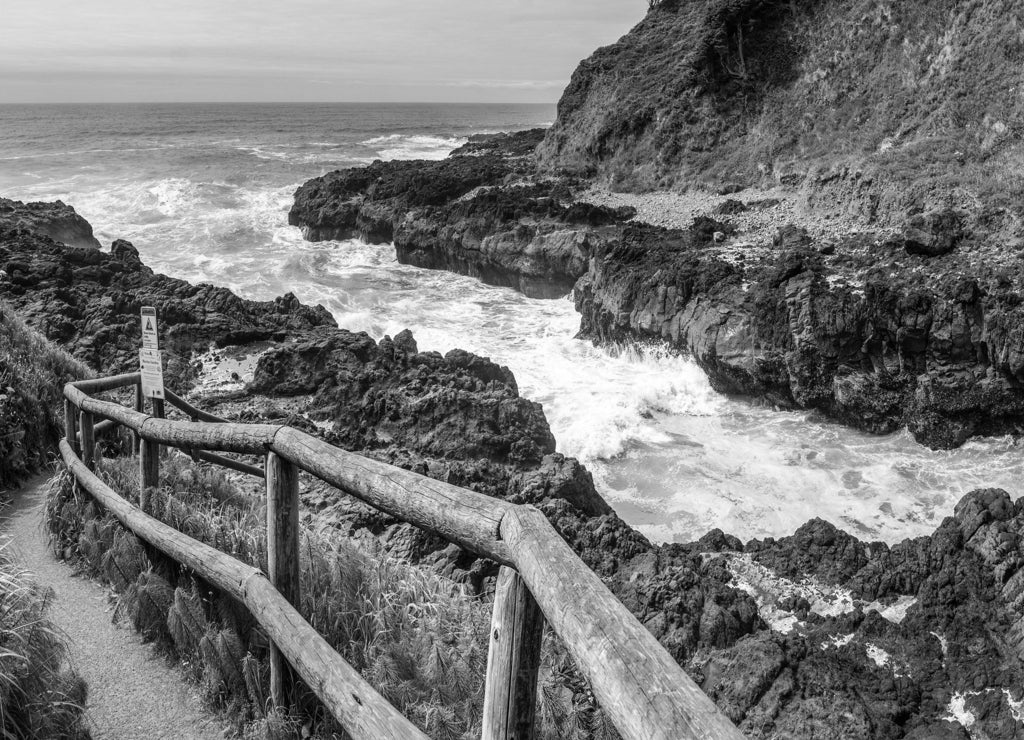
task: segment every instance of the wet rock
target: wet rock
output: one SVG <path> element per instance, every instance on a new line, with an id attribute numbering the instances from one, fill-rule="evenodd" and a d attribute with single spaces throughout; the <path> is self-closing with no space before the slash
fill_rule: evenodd
<path id="1" fill-rule="evenodd" d="M 606 207 L 573 202 L 566 181 L 557 179 L 525 184 L 507 181 L 530 171 L 532 166 L 523 156 L 521 138 L 497 136 L 473 142 L 441 162 L 376 162 L 369 167 L 333 172 L 305 183 L 296 193 L 288 222 L 302 227 L 307 240 L 342 239 L 357 236 L 374 243 L 394 241 L 399 262 L 432 269 L 443 269 L 470 275 L 492 284 L 513 287 L 533 297 L 548 298 L 566 295 L 585 270 L 592 242 L 604 230 L 635 217 L 635 209 Z"/>
<path id="2" fill-rule="evenodd" d="M 156 306 L 160 317 L 161 346 L 165 350 L 168 380 L 177 388 L 187 387 L 195 372 L 190 364 L 193 352 L 203 352 L 211 345 L 237 345 L 286 337 L 319 326 L 336 325 L 326 308 L 302 306 L 293 296 L 269 302 L 243 300 L 227 289 L 206 285 L 195 285 L 155 273 L 141 262 L 137 249 L 127 241 L 116 240 L 108 253 L 92 247 L 68 247 L 43 233 L 5 227 L 0 219 L 0 265 L 10 276 L 0 284 L 0 298 L 13 305 L 23 319 L 98 371 L 113 373 L 137 370 L 141 333 L 138 310 L 144 305 Z"/>
<path id="3" fill-rule="evenodd" d="M 61 201 L 24 203 L 0 197 L 0 229 L 15 231 L 22 231 L 44 235 L 67 246 L 99 249 L 100 243 L 94 238 L 92 226 L 71 207 Z"/>

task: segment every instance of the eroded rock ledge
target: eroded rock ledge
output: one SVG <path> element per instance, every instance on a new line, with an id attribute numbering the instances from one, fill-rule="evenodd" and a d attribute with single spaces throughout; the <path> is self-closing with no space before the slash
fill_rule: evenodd
<path id="1" fill-rule="evenodd" d="M 539 507 L 583 558 L 751 738 L 968 738 L 962 726 L 946 717 L 972 715 L 974 737 L 1013 738 L 1020 730 L 1024 649 L 1024 501 L 1014 504 L 1003 490 L 983 490 L 967 495 L 933 535 L 893 545 L 862 541 L 819 519 L 806 523 L 792 537 L 744 543 L 717 530 L 693 544 L 655 546 L 621 520 L 595 490 L 590 474 L 575 460 L 557 454 L 541 407 L 520 397 L 509 369 L 461 351 L 420 354 L 409 331 L 376 343 L 364 334 L 322 329 L 298 341 L 281 344 L 260 357 L 247 390 L 204 400 L 253 421 L 289 421 L 348 449 L 496 497 Z M 328 488 L 305 492 L 310 526 L 326 527 L 485 589 L 495 567 L 408 525 L 402 524 Z"/>
<path id="2" fill-rule="evenodd" d="M 299 189 L 289 218 L 313 238 L 359 237 L 379 242 L 393 239 L 400 262 L 464 273 L 538 297 L 564 295 L 574 285 L 582 336 L 601 342 L 663 342 L 694 357 L 720 392 L 746 395 L 784 408 L 816 409 L 838 421 L 874 433 L 889 433 L 906 425 L 918 441 L 934 448 L 952 448 L 977 435 L 1020 434 L 1024 429 L 1024 274 L 1017 255 L 970 226 L 964 214 L 948 210 L 913 217 L 902 231 L 854 233 L 825 241 L 791 225 L 759 243 L 736 236 L 727 211 L 698 217 L 689 229 L 667 229 L 629 221 L 635 210 L 578 202 L 576 181 L 534 177 L 521 151 L 530 131 L 509 151 L 509 137 L 461 150 L 442 162 L 381 162 L 312 179 Z"/>
<path id="3" fill-rule="evenodd" d="M 0 284 L 0 297 L 22 307 L 36 326 L 68 321 L 67 347 L 109 363 L 128 362 L 128 346 L 97 330 L 100 320 L 122 322 L 121 332 L 135 333 L 134 289 L 157 292 L 169 310 L 182 300 L 180 317 L 168 321 L 168 335 L 244 343 L 253 338 L 270 339 L 271 347 L 249 345 L 256 367 L 245 389 L 202 398 L 202 403 L 244 421 L 287 421 L 354 451 L 491 495 L 538 506 L 582 557 L 750 737 L 763 738 L 969 738 L 1015 738 L 1024 730 L 1024 504 L 995 489 L 969 493 L 933 535 L 893 545 L 863 542 L 817 519 L 787 538 L 744 543 L 717 530 L 691 544 L 655 546 L 617 517 L 595 490 L 591 476 L 578 461 L 558 455 L 541 406 L 520 397 L 511 371 L 467 352 L 421 353 L 409 331 L 380 341 L 333 327 L 323 312 L 287 299 L 265 304 L 244 301 L 228 292 L 153 275 L 126 242 L 115 242 L 111 253 L 70 249 L 40 235 L 0 228 L 0 254 L 8 279 Z M 334 490 L 322 487 L 304 492 L 308 526 L 326 526 L 485 589 L 494 566 L 372 510 Z M 686 247 L 707 258 L 708 250 L 698 240 Z"/>

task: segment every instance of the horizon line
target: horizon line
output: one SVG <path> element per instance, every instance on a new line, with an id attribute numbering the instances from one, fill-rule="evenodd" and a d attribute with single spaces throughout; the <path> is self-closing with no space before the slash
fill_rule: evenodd
<path id="1" fill-rule="evenodd" d="M 507 105 L 556 106 L 558 102 L 542 101 L 481 101 L 477 102 L 455 101 L 420 101 L 414 100 L 402 101 L 337 100 L 307 101 L 297 100 L 293 101 L 285 100 L 263 101 L 259 100 L 243 101 L 214 101 L 192 100 L 170 101 L 151 101 L 140 100 L 136 101 L 0 101 L 0 106 L 15 105 L 181 105 L 381 105 L 435 105 L 486 106 Z"/>

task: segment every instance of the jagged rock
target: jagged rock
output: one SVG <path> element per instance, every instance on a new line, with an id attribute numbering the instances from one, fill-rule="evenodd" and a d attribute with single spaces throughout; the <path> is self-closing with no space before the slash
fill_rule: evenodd
<path id="1" fill-rule="evenodd" d="M 23 231 L 44 235 L 56 241 L 73 247 L 90 248 L 100 248 L 100 243 L 94 238 L 92 226 L 71 207 L 61 201 L 24 203 L 0 197 L 0 229 L 14 231 Z"/>
<path id="2" fill-rule="evenodd" d="M 302 227 L 306 238 L 314 240 L 359 237 L 374 243 L 394 241 L 399 262 L 434 269 L 445 269 L 473 276 L 492 284 L 513 287 L 535 298 L 564 296 L 585 271 L 592 241 L 600 237 L 602 230 L 633 218 L 636 209 L 606 207 L 572 202 L 566 183 L 558 180 L 524 185 L 503 185 L 507 179 L 530 169 L 517 138 L 496 136 L 473 142 L 441 162 L 377 162 L 368 167 L 334 172 L 308 182 L 298 189 L 288 221 Z"/>
<path id="3" fill-rule="evenodd" d="M 952 252 L 964 238 L 963 214 L 949 209 L 913 217 L 904 228 L 902 235 L 902 244 L 907 253 L 927 257 L 938 257 Z"/>
<path id="4" fill-rule="evenodd" d="M 155 273 L 141 262 L 137 249 L 127 241 L 117 240 L 109 253 L 90 247 L 67 247 L 41 233 L 4 227 L 0 221 L 0 267 L 8 273 L 7 281 L 0 282 L 0 298 L 10 303 L 27 322 L 97 370 L 114 373 L 137 369 L 141 334 L 138 311 L 142 305 L 155 305 L 160 315 L 161 344 L 167 355 L 167 378 L 178 387 L 186 386 L 194 373 L 189 364 L 193 351 L 203 352 L 211 345 L 237 345 L 285 337 L 315 327 L 336 325 L 324 307 L 307 308 L 290 295 L 269 303 L 242 299 L 226 289 L 204 284 L 197 286 Z"/>
<path id="5" fill-rule="evenodd" d="M 863 285 L 833 280 L 836 258 L 811 249 L 789 249 L 738 265 L 699 248 L 704 235 L 629 224 L 618 237 L 609 237 L 595 245 L 588 272 L 576 286 L 575 303 L 582 316 L 581 335 L 603 342 L 660 340 L 692 354 L 718 391 L 755 396 L 780 406 L 817 409 L 849 425 L 882 434 L 907 426 L 918 441 L 936 448 L 954 447 L 979 434 L 1018 434 L 1024 431 L 1024 397 L 1019 380 L 1024 377 L 1024 334 L 1015 328 L 1024 320 L 1020 269 L 1009 282 L 999 266 L 972 265 L 979 277 L 963 278 L 958 269 L 942 270 L 925 283 L 912 257 L 871 264 L 878 256 L 844 257 L 843 268 L 858 267 Z"/>

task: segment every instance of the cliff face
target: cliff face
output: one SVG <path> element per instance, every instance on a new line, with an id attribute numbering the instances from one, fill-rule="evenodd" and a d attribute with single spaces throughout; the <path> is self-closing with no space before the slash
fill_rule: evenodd
<path id="1" fill-rule="evenodd" d="M 875 433 L 888 433 L 906 425 L 920 442 L 936 448 L 956 447 L 973 435 L 1021 434 L 1024 415 L 1021 285 L 1024 281 L 1016 260 L 978 247 L 933 258 L 911 253 L 907 239 L 878 243 L 849 236 L 838 245 L 813 250 L 799 232 L 780 236 L 780 245 L 770 250 L 719 248 L 700 238 L 699 230 L 677 231 L 633 225 L 595 250 L 587 275 L 576 284 L 575 298 L 583 335 L 604 342 L 659 340 L 692 354 L 718 391 L 755 396 L 780 406 L 817 409 L 845 423 Z"/>
<path id="2" fill-rule="evenodd" d="M 1020 91 L 1024 82 L 1024 10 L 1011 0 L 926 0 L 922 2 L 878 0 L 663 0 L 626 36 L 581 62 L 559 104 L 557 121 L 537 151 L 542 167 L 596 176 L 625 188 L 681 187 L 701 183 L 716 186 L 773 182 L 805 187 L 808 204 L 851 211 L 867 219 L 897 222 L 911 210 L 980 203 L 991 209 L 1008 209 L 1018 215 L 1020 136 L 1024 115 Z"/>
<path id="3" fill-rule="evenodd" d="M 91 224 L 76 212 L 74 208 L 60 201 L 50 202 L 35 202 L 25 203 L 0 197 L 0 224 L 9 229 L 47 236 L 53 240 L 72 247 L 91 248 L 99 248 L 100 244 L 94 236 Z"/>

